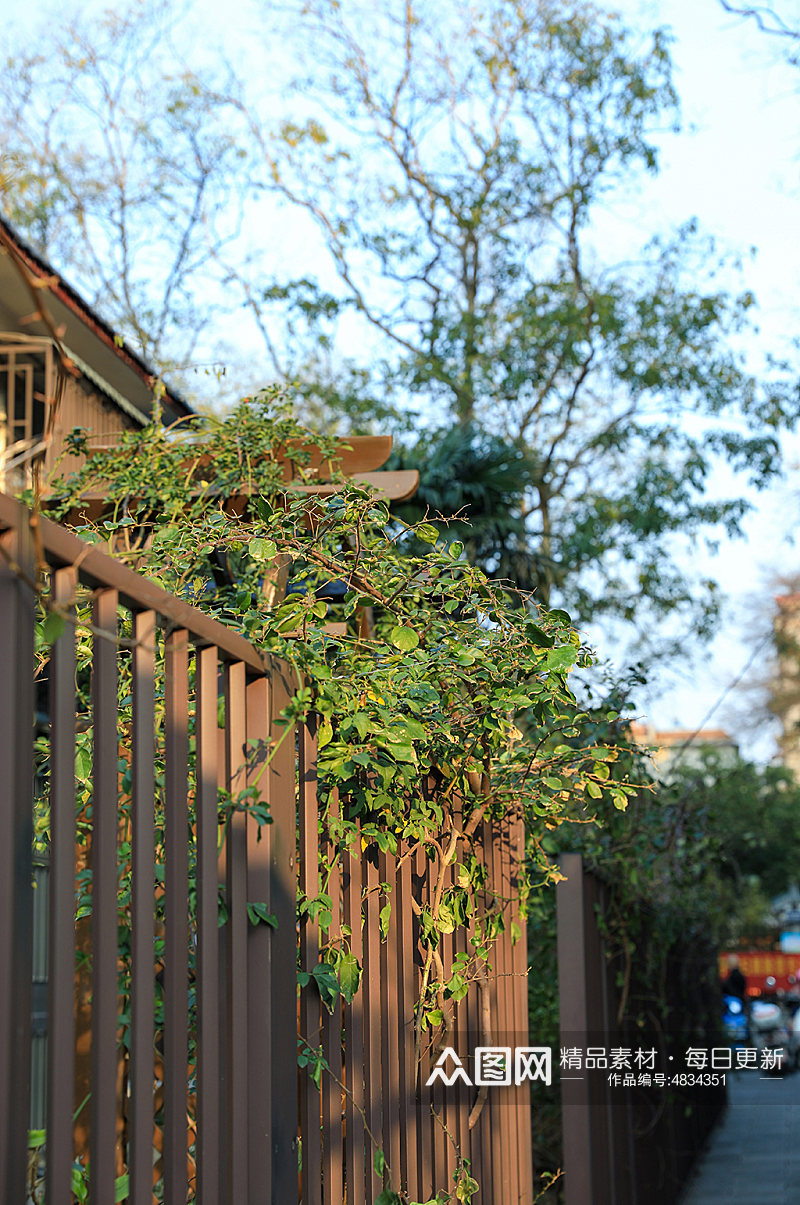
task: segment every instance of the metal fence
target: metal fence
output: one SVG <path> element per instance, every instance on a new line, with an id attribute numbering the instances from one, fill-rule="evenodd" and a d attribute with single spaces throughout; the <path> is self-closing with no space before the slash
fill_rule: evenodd
<path id="1" fill-rule="evenodd" d="M 0 1189 L 7 1205 L 23 1205 L 38 1174 L 48 1205 L 72 1205 L 76 1155 L 88 1169 L 89 1205 L 107 1205 L 122 1193 L 135 1205 L 193 1200 L 205 1205 L 370 1203 L 386 1182 L 373 1157 L 381 1149 L 393 1181 L 413 1200 L 425 1200 L 470 1164 L 485 1205 L 511 1205 L 532 1199 L 530 1109 L 526 1088 L 493 1088 L 482 1103 L 467 1086 L 425 1088 L 430 1052 L 415 1075 L 414 1005 L 420 989 L 421 952 L 415 911 L 429 889 L 423 853 L 403 847 L 378 859 L 358 847 L 340 859 L 324 888 L 331 900 L 330 940 L 345 931 L 364 974 L 354 1000 L 326 1006 L 314 988 L 297 992 L 297 970 L 316 966 L 322 939 L 317 918 L 297 921 L 296 894 L 318 895 L 321 839 L 313 724 L 287 740 L 279 717 L 294 691 L 287 666 L 264 658 L 249 642 L 68 532 L 0 494 Z M 480 843 L 492 892 L 504 902 L 505 931 L 496 944 L 488 978 L 455 1009 L 453 1034 L 513 1045 L 527 1043 L 526 938 L 513 904 L 522 840 L 521 821 L 484 826 Z M 44 809 L 46 822 L 45 926 L 34 947 L 34 861 L 39 882 L 43 838 L 33 839 Z M 33 638 L 44 585 L 44 602 L 67 620 L 50 646 L 36 651 Z M 32 1068 L 40 1080 L 46 1143 L 28 1155 Z M 319 1087 L 297 1063 L 297 1034 L 326 1060 Z M 457 932 L 444 938 L 441 958 L 448 973 L 469 939 Z M 45 786 L 34 787 L 36 729 L 47 747 Z M 89 773 L 76 783 L 76 755 L 89 741 Z M 90 636 L 73 622 L 76 605 L 90 605 Z M 224 841 L 219 852 L 221 787 L 228 802 Z M 272 823 L 261 824 L 252 804 L 266 802 Z M 90 641 L 90 675 L 75 650 Z M 75 913 L 88 880 L 91 903 Z M 380 917 L 391 884 L 391 911 Z"/>
<path id="2" fill-rule="evenodd" d="M 654 1071 L 679 1070 L 686 1046 L 713 1047 L 718 1040 L 718 994 L 706 982 L 713 951 L 695 940 L 663 951 L 664 979 L 669 985 L 669 1026 L 664 1026 L 654 1005 L 655 985 L 630 982 L 629 1006 L 620 1008 L 622 968 L 610 957 L 605 936 L 606 886 L 599 877 L 585 868 L 580 854 L 565 854 L 559 862 L 566 879 L 557 886 L 558 960 L 561 1048 L 583 1050 L 655 1050 Z M 617 1205 L 672 1205 L 679 1200 L 692 1167 L 726 1104 L 725 1086 L 687 1084 L 612 1087 L 604 1070 L 562 1071 L 561 1090 L 565 1205 L 590 1205 L 611 1200 Z M 633 1022 L 631 1000 L 642 990 L 649 1000 L 645 1023 L 640 1016 Z M 633 958 L 642 960 L 644 951 L 638 948 Z"/>

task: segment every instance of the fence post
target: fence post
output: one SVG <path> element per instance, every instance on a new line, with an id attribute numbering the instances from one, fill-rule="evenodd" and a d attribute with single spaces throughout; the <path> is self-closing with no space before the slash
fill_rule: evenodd
<path id="1" fill-rule="evenodd" d="M 0 1193 L 7 1205 L 21 1205 L 25 1198 L 30 1087 L 30 1026 L 32 963 L 32 855 L 34 694 L 33 666 L 34 591 L 31 584 L 35 570 L 31 536 L 26 512 L 15 527 L 0 537 L 0 765 L 0 1017 Z"/>
<path id="2" fill-rule="evenodd" d="M 267 1203 L 272 1197 L 272 1166 L 270 1156 L 272 1124 L 276 1103 L 272 1096 L 271 1072 L 273 1051 L 271 1041 L 273 1030 L 270 1003 L 272 975 L 272 931 L 266 923 L 249 925 L 247 938 L 248 1052 L 248 1200 Z M 256 788 L 259 798 L 266 797 L 265 766 L 269 748 L 269 683 L 264 675 L 249 681 L 246 690 L 247 785 Z M 271 907 L 270 862 L 271 844 L 270 825 L 260 827 L 253 816 L 247 817 L 247 901 Z"/>
<path id="3" fill-rule="evenodd" d="M 271 828 L 271 908 L 278 924 L 272 939 L 273 951 L 271 993 L 273 1032 L 283 1037 L 275 1042 L 272 1063 L 272 1100 L 281 1104 L 273 1114 L 272 1143 L 272 1205 L 287 1205 L 298 1198 L 298 1085 L 297 1042 L 296 823 L 295 781 L 296 777 L 295 730 L 276 722 L 294 693 L 278 662 L 273 662 L 270 671 L 270 733 L 273 746 L 268 779 L 268 799 L 273 822 Z"/>
<path id="4" fill-rule="evenodd" d="M 50 1205 L 68 1205 L 72 1202 L 71 1173 L 73 1158 L 73 1129 L 75 1062 L 75 847 L 76 843 L 75 770 L 76 693 L 75 689 L 76 637 L 73 606 L 78 577 L 73 567 L 66 567 L 53 573 L 53 599 L 68 611 L 65 628 L 52 647 L 49 700 L 51 755 L 50 805 L 51 837 L 49 868 L 48 998 L 47 1010 L 47 1195 Z M 152 1122 L 149 1138 L 152 1151 Z"/>
<path id="5" fill-rule="evenodd" d="M 601 940 L 595 916 L 596 894 L 583 870 L 582 856 L 566 853 L 560 860 L 560 868 L 566 879 L 557 885 L 557 944 L 561 1046 L 584 1048 L 606 1032 L 604 988 L 605 969 Z M 591 1205 L 595 1202 L 617 1200 L 612 1180 L 609 1144 L 609 1117 L 603 1076 L 588 1077 L 585 1068 L 573 1075 L 565 1067 L 561 1078 L 562 1118 L 566 1205 Z"/>

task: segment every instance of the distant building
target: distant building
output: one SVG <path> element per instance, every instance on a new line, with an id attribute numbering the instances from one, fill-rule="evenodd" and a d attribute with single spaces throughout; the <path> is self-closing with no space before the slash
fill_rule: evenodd
<path id="1" fill-rule="evenodd" d="M 0 218 L 0 487 L 13 489 L 25 483 L 32 459 L 43 456 L 45 476 L 52 470 L 63 450 L 65 436 L 76 427 L 84 428 L 105 443 L 112 443 L 122 431 L 144 426 L 151 419 L 158 388 L 165 423 L 193 413 L 190 407 L 176 392 L 158 380 L 157 373 L 36 253 Z M 51 441 L 43 446 L 47 412 L 55 396 L 58 365 L 54 333 L 75 370 L 65 378 Z M 71 454 L 63 460 L 60 470 L 68 474 L 82 462 Z M 51 319 L 51 327 L 42 318 L 40 302 Z"/>
<path id="2" fill-rule="evenodd" d="M 704 754 L 711 750 L 717 754 L 722 766 L 732 766 L 740 755 L 738 745 L 728 733 L 721 729 L 683 729 L 658 731 L 650 722 L 633 722 L 630 726 L 631 737 L 637 744 L 650 750 L 656 776 L 663 780 L 669 779 L 672 770 L 679 762 L 682 767 L 702 769 Z"/>
<path id="3" fill-rule="evenodd" d="M 778 741 L 782 762 L 800 781 L 800 593 L 792 592 L 776 597 L 777 608 L 774 621 L 774 639 L 777 662 L 776 672 L 772 682 L 770 708 L 780 721 L 781 731 Z"/>

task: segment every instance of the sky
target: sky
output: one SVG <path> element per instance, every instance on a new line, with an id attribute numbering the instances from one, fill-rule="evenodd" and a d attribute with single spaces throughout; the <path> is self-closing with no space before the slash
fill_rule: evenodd
<path id="1" fill-rule="evenodd" d="M 599 237 L 606 253 L 626 247 L 633 226 L 644 236 L 694 218 L 726 248 L 743 256 L 741 275 L 731 275 L 729 287 L 753 289 L 758 301 L 757 319 L 760 335 L 748 349 L 756 363 L 766 349 L 789 354 L 800 325 L 800 70 L 781 61 L 786 42 L 759 32 L 753 22 L 727 15 L 716 0 L 627 0 L 614 6 L 631 25 L 671 27 L 677 90 L 681 100 L 683 131 L 661 138 L 661 172 L 643 184 L 637 195 L 617 200 L 600 222 Z M 696 555 L 696 568 L 718 579 L 727 598 L 719 638 L 641 695 L 641 706 L 657 728 L 724 727 L 740 741 L 743 752 L 760 760 L 769 759 L 775 748 L 772 734 L 760 722 L 763 695 L 756 687 L 765 674 L 770 613 L 778 576 L 800 571 L 800 546 L 791 543 L 800 504 L 800 438 L 791 435 L 785 442 L 789 471 L 786 483 L 754 498 L 757 510 L 745 524 L 746 541 L 724 541 L 717 556 Z M 778 2 L 778 10 L 800 28 L 800 6 Z M 602 648 L 603 632 L 591 632 L 592 639 Z"/>
<path id="2" fill-rule="evenodd" d="M 765 350 L 788 355 L 800 321 L 800 69 L 787 65 L 781 55 L 787 43 L 759 32 L 753 22 L 726 14 L 717 0 L 622 0 L 610 5 L 630 26 L 645 31 L 664 26 L 672 30 L 676 87 L 682 103 L 682 132 L 661 136 L 660 174 L 612 201 L 597 222 L 595 238 L 605 259 L 624 258 L 652 234 L 673 228 L 692 218 L 717 239 L 719 248 L 742 258 L 742 271 L 721 282 L 734 290 L 752 289 L 758 300 L 759 337 L 747 350 L 757 365 Z M 757 507 L 745 525 L 745 541 L 723 541 L 716 557 L 697 549 L 692 568 L 719 581 L 726 599 L 719 637 L 642 691 L 637 701 L 641 712 L 659 728 L 726 727 L 739 741 L 744 754 L 766 761 L 775 753 L 774 734 L 763 723 L 763 692 L 757 687 L 766 674 L 769 626 L 778 575 L 800 571 L 800 546 L 790 544 L 800 501 L 800 435 L 785 440 L 789 473 L 786 483 L 752 499 Z M 248 24 L 257 0 L 239 0 L 225 7 L 225 40 L 235 39 L 246 57 Z M 621 655 L 606 629 L 588 631 L 589 641 L 613 659 Z M 782 14 L 800 28 L 799 0 L 775 0 Z M 221 12 L 214 0 L 201 0 L 212 25 Z M 721 492 L 730 487 L 722 472 L 716 481 Z"/>
<path id="3" fill-rule="evenodd" d="M 623 258 L 655 232 L 671 229 L 696 216 L 702 229 L 716 236 L 720 247 L 742 257 L 741 273 L 721 282 L 732 289 L 751 288 L 757 296 L 760 334 L 746 349 L 756 365 L 766 349 L 782 355 L 790 351 L 800 325 L 800 70 L 784 63 L 785 41 L 759 33 L 754 22 L 726 14 L 717 0 L 621 0 L 613 6 L 627 24 L 645 31 L 658 26 L 671 28 L 677 88 L 682 104 L 683 128 L 678 136 L 665 132 L 660 141 L 661 173 L 614 199 L 599 217 L 594 231 L 598 248 L 609 261 Z M 746 523 L 746 541 L 723 542 L 717 557 L 696 552 L 693 568 L 718 580 L 727 598 L 720 637 L 640 695 L 640 709 L 660 728 L 725 727 L 740 740 L 744 753 L 767 760 L 775 749 L 771 736 L 755 723 L 761 710 L 756 694 L 742 686 L 762 675 L 776 577 L 800 569 L 800 546 L 790 544 L 800 501 L 800 436 L 786 438 L 788 482 L 755 499 L 758 508 Z M 187 14 L 187 39 L 200 54 L 213 54 L 220 43 L 245 72 L 263 69 L 250 33 L 262 0 L 181 0 L 179 9 Z M 95 0 L 66 0 L 59 8 L 60 19 L 108 6 Z M 15 24 L 34 23 L 53 6 L 40 0 L 15 13 Z M 800 29 L 800 1 L 775 0 L 780 12 Z M 589 630 L 589 639 L 605 652 L 617 653 L 607 631 Z M 722 474 L 717 481 L 721 491 L 727 485 Z"/>

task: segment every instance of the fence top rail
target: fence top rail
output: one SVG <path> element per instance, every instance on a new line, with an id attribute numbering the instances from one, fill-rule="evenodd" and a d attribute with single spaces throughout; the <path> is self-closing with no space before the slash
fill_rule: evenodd
<path id="1" fill-rule="evenodd" d="M 269 658 L 262 654 L 246 639 L 178 597 L 171 594 L 112 557 L 97 546 L 89 544 L 53 521 L 39 514 L 37 522 L 41 543 L 48 565 L 52 568 L 75 567 L 82 583 L 93 589 L 109 588 L 118 591 L 122 605 L 134 612 L 152 610 L 173 629 L 187 629 L 193 642 L 201 646 L 215 646 L 224 659 L 243 662 L 253 671 L 262 675 L 269 671 Z M 20 529 L 31 522 L 32 514 L 26 507 L 0 491 L 0 532 Z"/>

